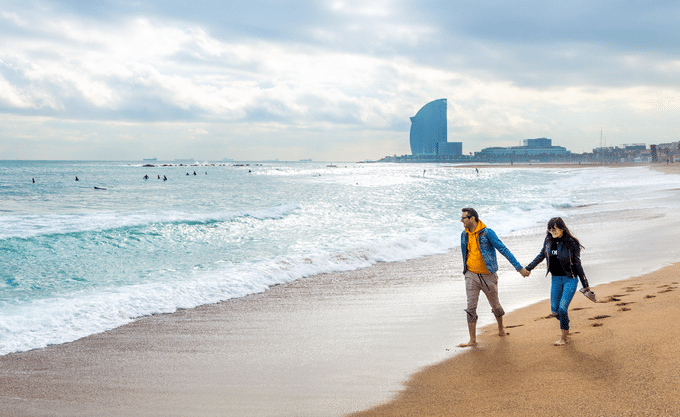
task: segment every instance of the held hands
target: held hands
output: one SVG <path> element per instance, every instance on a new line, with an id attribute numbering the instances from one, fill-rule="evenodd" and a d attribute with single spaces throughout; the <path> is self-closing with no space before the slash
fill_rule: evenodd
<path id="1" fill-rule="evenodd" d="M 529 276 L 531 272 L 526 269 L 527 268 L 521 268 L 523 269 L 519 270 L 520 274 L 524 277 L 528 277 Z"/>

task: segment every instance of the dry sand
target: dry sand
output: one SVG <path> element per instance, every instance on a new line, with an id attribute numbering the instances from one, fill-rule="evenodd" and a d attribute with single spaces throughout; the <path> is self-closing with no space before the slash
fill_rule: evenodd
<path id="1" fill-rule="evenodd" d="M 680 263 L 643 276 L 599 286 L 594 289 L 599 298 L 596 304 L 577 293 L 570 309 L 572 336 L 568 345 L 557 347 L 552 344 L 559 338 L 559 322 L 546 316 L 550 311 L 549 302 L 545 301 L 513 312 L 505 317 L 510 335 L 504 338 L 498 337 L 494 325 L 484 327 L 479 346 L 442 363 L 429 367 L 412 377 L 403 393 L 393 402 L 354 416 L 642 416 L 680 416 L 680 329 L 675 322 L 680 313 Z"/>

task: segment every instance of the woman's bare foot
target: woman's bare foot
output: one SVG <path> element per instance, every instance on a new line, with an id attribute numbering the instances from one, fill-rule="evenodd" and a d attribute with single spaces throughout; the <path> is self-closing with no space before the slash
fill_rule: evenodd
<path id="1" fill-rule="evenodd" d="M 557 346 L 561 346 L 564 345 L 568 343 L 568 340 L 569 330 L 564 330 L 563 328 L 561 338 L 553 345 Z"/>
<path id="2" fill-rule="evenodd" d="M 470 340 L 470 341 L 466 343 L 462 343 L 457 346 L 458 347 L 460 348 L 473 347 L 477 345 L 477 342 L 474 340 Z"/>

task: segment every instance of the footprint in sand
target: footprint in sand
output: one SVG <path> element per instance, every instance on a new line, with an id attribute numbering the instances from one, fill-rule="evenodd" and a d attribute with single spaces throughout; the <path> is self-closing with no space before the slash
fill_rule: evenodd
<path id="1" fill-rule="evenodd" d="M 626 311 L 630 311 L 631 309 L 632 308 L 624 307 L 618 310 L 620 311 L 624 311 L 624 312 Z"/>
<path id="2" fill-rule="evenodd" d="M 665 289 L 657 292 L 660 293 L 664 293 L 673 291 L 678 287 L 664 286 L 663 287 L 659 287 L 659 288 L 668 287 Z"/>
<path id="3" fill-rule="evenodd" d="M 644 298 L 647 299 L 654 298 L 657 296 L 653 295 L 646 295 Z"/>
<path id="4" fill-rule="evenodd" d="M 636 303 L 634 302 L 622 302 L 615 304 L 618 306 L 627 306 L 625 305 Z"/>
<path id="5" fill-rule="evenodd" d="M 610 317 L 612 316 L 606 315 L 599 315 L 590 318 L 587 320 L 599 320 Z M 603 325 L 603 323 L 595 323 L 591 326 L 594 327 L 599 327 Z"/>

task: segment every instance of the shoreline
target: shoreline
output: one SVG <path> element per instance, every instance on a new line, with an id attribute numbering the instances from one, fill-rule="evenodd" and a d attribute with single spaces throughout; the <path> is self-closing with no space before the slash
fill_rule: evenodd
<path id="1" fill-rule="evenodd" d="M 292 327 L 284 327 L 274 334 L 275 328 L 291 319 L 308 330 L 306 337 L 323 338 L 343 329 L 331 328 L 321 335 L 313 317 L 344 316 L 332 324 L 355 322 L 368 337 L 386 339 L 379 345 L 361 344 L 371 359 L 381 362 L 414 360 L 411 353 L 390 357 L 387 351 L 401 348 L 397 339 L 389 339 L 389 332 L 405 333 L 387 325 L 385 315 L 394 313 L 394 309 L 361 309 L 352 317 L 350 311 L 368 300 L 332 306 L 328 312 L 320 311 L 317 298 L 328 298 L 327 288 L 340 278 L 337 273 L 325 274 L 313 283 L 275 286 L 273 293 L 261 293 L 239 299 L 166 314 L 145 317 L 116 329 L 69 343 L 0 356 L 0 405 L 7 416 L 223 416 L 292 416 L 347 415 L 352 417 L 430 415 L 529 415 L 537 412 L 552 415 L 648 415 L 660 416 L 680 414 L 680 394 L 674 389 L 680 381 L 680 360 L 676 356 L 680 332 L 671 320 L 680 312 L 680 262 L 640 276 L 593 286 L 599 303 L 593 303 L 577 292 L 570 307 L 571 337 L 568 346 L 552 346 L 559 336 L 559 323 L 547 317 L 550 302 L 545 299 L 509 312 L 504 319 L 508 337 L 498 338 L 495 323 L 479 326 L 478 347 L 460 349 L 450 336 L 440 340 L 442 359 L 421 363 L 408 375 L 390 375 L 401 383 L 392 386 L 383 373 L 387 368 L 370 369 L 339 382 L 341 387 L 353 386 L 353 390 L 337 390 L 331 398 L 308 386 L 303 394 L 296 389 L 297 379 L 310 376 L 303 368 L 321 365 L 316 383 L 322 385 L 362 352 L 320 364 L 301 356 L 303 345 L 319 340 L 295 340 L 301 333 L 286 334 Z M 411 327 L 406 333 L 423 339 L 420 349 L 427 349 L 433 334 L 450 330 L 452 323 L 441 323 L 442 317 L 461 315 L 449 309 L 418 336 Z M 351 291 L 350 298 L 363 294 L 379 304 L 382 300 L 368 295 L 376 288 L 350 273 L 359 291 Z M 398 281 L 409 291 L 409 298 L 424 302 L 404 278 Z M 360 321 L 367 310 L 378 316 L 378 325 Z M 433 259 L 421 259 L 414 269 L 429 268 Z M 385 393 L 381 402 L 372 395 L 361 397 L 367 390 Z M 268 323 L 271 311 L 282 316 L 278 323 Z M 262 370 L 270 381 L 252 379 Z M 564 387 L 564 394 L 552 392 L 557 383 Z M 253 326 L 261 336 L 248 338 Z M 387 298 L 394 298 L 400 291 L 393 291 Z M 302 311 L 287 312 L 293 306 Z M 241 346 L 227 346 L 236 340 Z M 309 322 L 299 319 L 300 312 Z"/>
<path id="2" fill-rule="evenodd" d="M 448 253 L 402 262 L 382 263 L 354 271 L 328 273 L 275 286 L 265 292 L 166 314 L 142 317 L 129 324 L 68 343 L 0 356 L 0 408 L 11 416 L 224 416 L 338 416 L 387 401 L 399 392 L 408 376 L 422 367 L 450 356 L 443 346 L 448 346 L 451 323 L 443 319 L 451 314 L 450 295 L 459 283 L 447 275 L 453 257 Z M 413 337 L 404 343 L 404 334 Z M 394 363 L 404 364 L 403 368 L 395 368 Z"/>
<path id="3" fill-rule="evenodd" d="M 427 367 L 410 379 L 405 390 L 392 402 L 351 415 L 355 417 L 384 416 L 502 415 L 507 416 L 544 415 L 636 415 L 667 416 L 680 414 L 680 393 L 676 388 L 680 382 L 680 360 L 677 356 L 680 331 L 673 321 L 680 311 L 680 262 L 648 274 L 594 287 L 599 302 L 593 303 L 577 293 L 570 307 L 571 335 L 569 344 L 557 347 L 551 342 L 559 338 L 559 324 L 546 314 L 550 312 L 549 299 L 506 314 L 506 327 L 511 335 L 498 338 L 495 324 L 481 328 L 478 346 L 443 362 Z"/>

